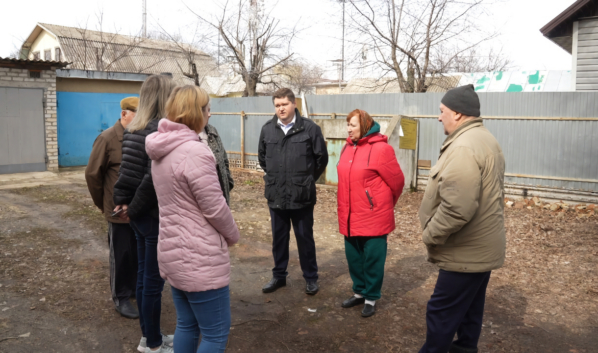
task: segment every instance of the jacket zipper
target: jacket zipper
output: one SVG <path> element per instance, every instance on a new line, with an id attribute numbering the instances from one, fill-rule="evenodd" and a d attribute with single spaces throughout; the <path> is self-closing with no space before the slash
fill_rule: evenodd
<path id="1" fill-rule="evenodd" d="M 221 247 L 222 248 L 223 247 L 222 244 L 222 236 L 219 234 L 220 241 Z"/>
<path id="2" fill-rule="evenodd" d="M 356 142 L 353 146 L 354 151 L 350 161 L 349 170 L 349 207 L 347 223 L 348 236 L 349 238 L 351 237 L 350 232 L 350 223 L 351 203 L 351 184 L 350 182 L 351 178 L 352 164 L 353 166 L 352 160 L 356 159 L 355 158 L 357 145 Z M 339 161 L 340 163 L 340 159 L 339 157 Z"/>
<path id="3" fill-rule="evenodd" d="M 365 190 L 367 198 L 368 198 L 371 208 L 370 206 L 370 210 L 373 210 L 374 205 L 371 197 L 368 191 L 369 190 Z"/>

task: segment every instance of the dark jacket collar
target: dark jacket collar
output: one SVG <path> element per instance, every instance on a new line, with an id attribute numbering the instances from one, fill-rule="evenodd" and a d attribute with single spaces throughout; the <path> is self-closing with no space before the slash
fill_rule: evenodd
<path id="1" fill-rule="evenodd" d="M 209 124 L 207 124 L 204 129 L 206 133 L 206 134 L 211 135 L 215 137 L 217 137 L 219 136 L 216 129 L 212 126 Z"/>
<path id="2" fill-rule="evenodd" d="M 300 114 L 297 108 L 295 108 L 295 124 L 287 134 L 287 136 L 295 132 L 303 130 L 304 124 L 304 118 Z M 278 124 L 279 118 L 278 120 L 278 115 L 274 114 L 272 121 L 276 128 L 280 128 Z"/>
<path id="3" fill-rule="evenodd" d="M 460 126 L 452 133 L 446 138 L 441 148 L 441 152 L 445 150 L 449 145 L 465 132 L 471 129 L 478 127 L 483 126 L 483 118 L 476 118 L 466 122 Z"/>

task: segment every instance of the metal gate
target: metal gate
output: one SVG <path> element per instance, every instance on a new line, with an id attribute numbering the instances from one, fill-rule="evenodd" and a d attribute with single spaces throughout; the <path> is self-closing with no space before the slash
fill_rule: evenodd
<path id="1" fill-rule="evenodd" d="M 0 174 L 46 171 L 45 131 L 44 126 L 43 103 L 43 89 L 31 89 L 0 87 Z"/>
<path id="2" fill-rule="evenodd" d="M 57 92 L 58 112 L 58 165 L 62 167 L 87 165 L 94 141 L 101 132 L 112 126 L 120 117 L 121 110 L 120 101 L 124 98 L 139 95 L 122 93 L 91 93 L 69 92 Z"/>

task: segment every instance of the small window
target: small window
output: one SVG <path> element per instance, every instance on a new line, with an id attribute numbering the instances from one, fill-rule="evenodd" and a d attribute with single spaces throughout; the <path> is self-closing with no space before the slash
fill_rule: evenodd
<path id="1" fill-rule="evenodd" d="M 37 70 L 30 70 L 29 73 L 29 77 L 32 78 L 41 78 L 41 71 Z"/>
<path id="2" fill-rule="evenodd" d="M 44 51 L 44 60 L 49 61 L 51 61 L 52 60 L 51 55 L 51 49 L 50 51 L 49 49 Z"/>
<path id="3" fill-rule="evenodd" d="M 37 52 L 33 52 L 33 60 L 40 60 L 40 53 L 38 50 Z"/>
<path id="4" fill-rule="evenodd" d="M 55 48 L 55 61 L 61 61 L 61 52 L 60 48 Z"/>

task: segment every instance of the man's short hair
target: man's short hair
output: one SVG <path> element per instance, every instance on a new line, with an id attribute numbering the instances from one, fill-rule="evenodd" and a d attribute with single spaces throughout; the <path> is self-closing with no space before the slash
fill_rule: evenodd
<path id="1" fill-rule="evenodd" d="M 290 102 L 295 103 L 295 96 L 292 90 L 288 88 L 281 88 L 274 92 L 272 99 L 273 103 L 275 99 L 281 99 L 286 97 Z"/>

